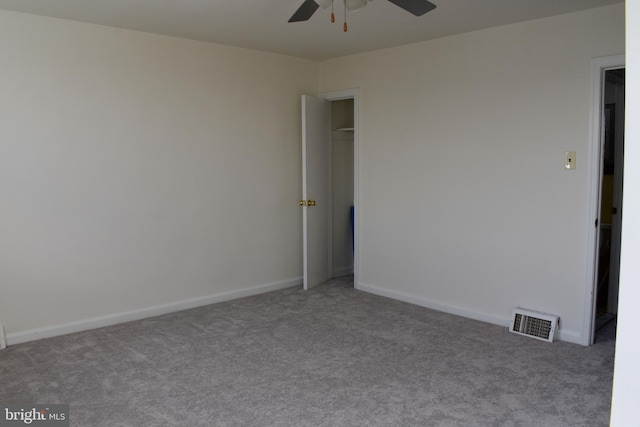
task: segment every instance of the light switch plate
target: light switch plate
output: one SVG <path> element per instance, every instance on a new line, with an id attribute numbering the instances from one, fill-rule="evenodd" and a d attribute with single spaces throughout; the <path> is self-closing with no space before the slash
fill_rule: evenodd
<path id="1" fill-rule="evenodd" d="M 564 153 L 564 161 L 565 169 L 570 170 L 574 170 L 576 167 L 576 152 L 574 151 L 568 151 Z"/>

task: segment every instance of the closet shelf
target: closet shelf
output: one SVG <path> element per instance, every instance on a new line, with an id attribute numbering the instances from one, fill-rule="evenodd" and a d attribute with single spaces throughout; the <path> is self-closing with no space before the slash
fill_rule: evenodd
<path id="1" fill-rule="evenodd" d="M 354 128 L 352 127 L 347 127 L 343 128 L 339 128 L 335 129 L 337 131 L 353 132 L 354 130 Z"/>

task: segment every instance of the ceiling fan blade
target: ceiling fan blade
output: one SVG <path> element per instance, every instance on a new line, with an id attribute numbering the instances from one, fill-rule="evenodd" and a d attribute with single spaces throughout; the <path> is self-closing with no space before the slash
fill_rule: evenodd
<path id="1" fill-rule="evenodd" d="M 436 8 L 436 5 L 426 0 L 387 0 L 410 13 L 416 16 L 421 16 L 430 11 Z"/>
<path id="2" fill-rule="evenodd" d="M 320 6 L 313 0 L 305 0 L 303 3 L 287 22 L 297 22 L 306 21 L 310 19 L 311 17 Z"/>

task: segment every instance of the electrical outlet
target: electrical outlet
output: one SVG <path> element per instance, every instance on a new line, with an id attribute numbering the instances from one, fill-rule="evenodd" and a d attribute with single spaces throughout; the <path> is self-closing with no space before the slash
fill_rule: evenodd
<path id="1" fill-rule="evenodd" d="M 0 324 L 0 350 L 5 349 L 6 347 L 6 340 L 4 332 L 4 329 L 2 324 Z"/>

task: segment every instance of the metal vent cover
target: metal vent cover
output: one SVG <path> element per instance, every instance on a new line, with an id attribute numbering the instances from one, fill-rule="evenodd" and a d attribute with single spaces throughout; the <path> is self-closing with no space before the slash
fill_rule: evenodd
<path id="1" fill-rule="evenodd" d="M 518 334 L 549 342 L 553 342 L 557 334 L 558 325 L 559 321 L 559 317 L 555 315 L 519 308 L 515 308 L 512 313 L 509 331 Z"/>

